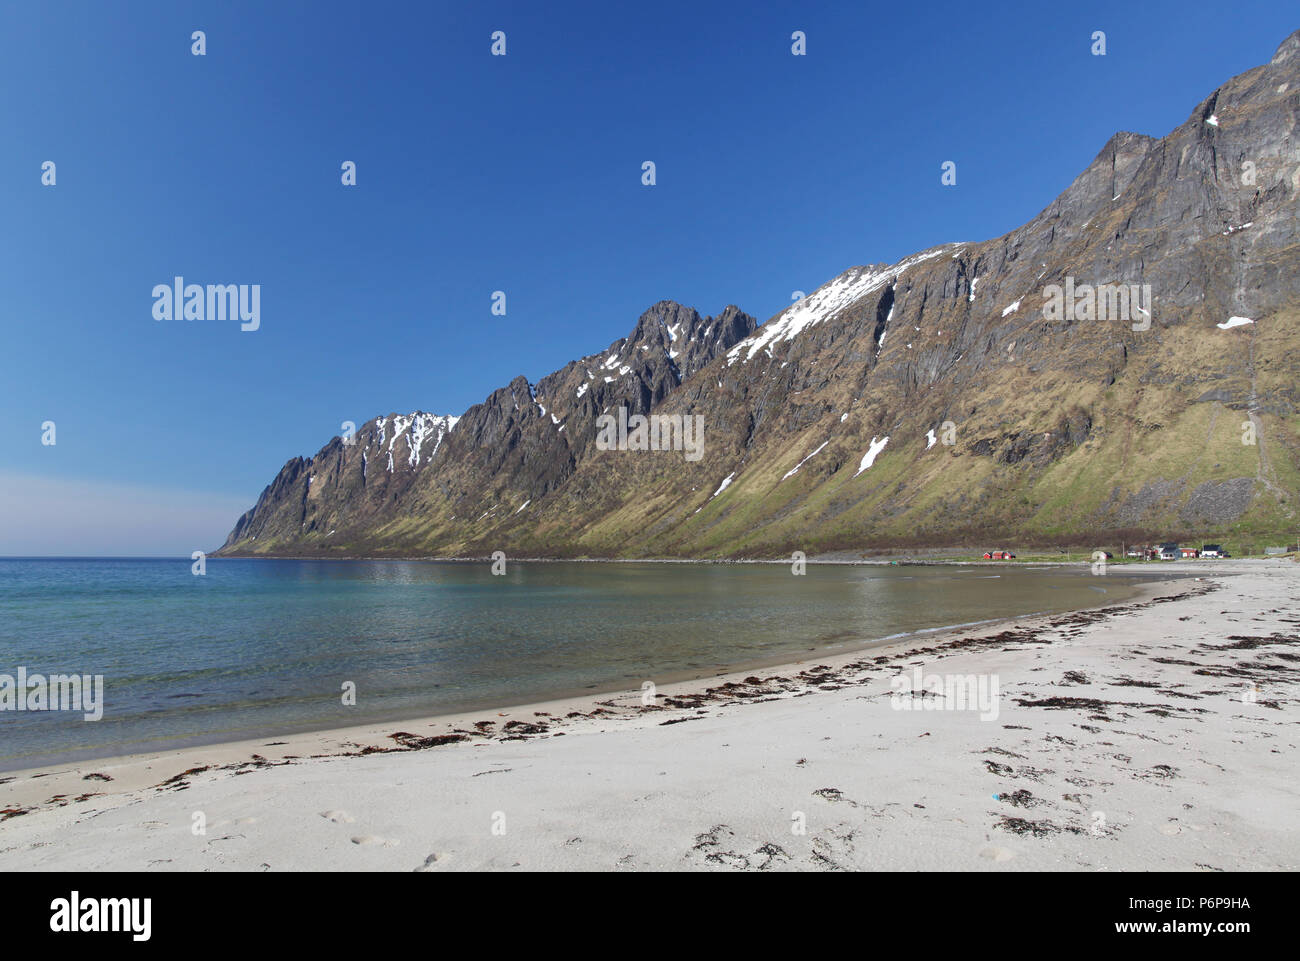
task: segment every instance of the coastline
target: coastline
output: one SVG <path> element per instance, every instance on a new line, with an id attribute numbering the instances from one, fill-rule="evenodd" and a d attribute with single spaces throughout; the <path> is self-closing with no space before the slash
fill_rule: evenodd
<path id="1" fill-rule="evenodd" d="M 803 560 L 808 565 L 837 566 L 973 566 L 1010 569 L 1045 566 L 1056 567 L 1089 567 L 1088 551 L 1080 549 L 1080 559 L 1055 560 L 1027 559 L 992 560 L 970 557 L 969 553 L 937 554 L 932 558 L 919 558 L 911 552 L 897 557 L 881 554 L 854 558 L 835 556 L 838 552 L 809 556 Z M 520 556 L 508 558 L 509 563 L 551 564 L 557 563 L 722 565 L 791 565 L 791 558 L 697 558 L 650 557 L 642 558 L 585 556 L 565 557 L 543 556 Z M 491 564 L 492 556 L 389 555 L 235 554 L 211 552 L 206 560 L 345 561 L 453 563 L 458 564 Z M 1116 558 L 1109 563 L 1118 570 L 1156 571 L 1188 560 L 1139 562 Z M 1211 562 L 1195 559 L 1203 566 Z"/>
<path id="2" fill-rule="evenodd" d="M 391 732 L 407 726 L 429 726 L 502 712 L 529 713 L 548 707 L 572 708 L 595 704 L 598 699 L 629 693 L 626 680 L 610 680 L 576 688 L 558 689 L 518 701 L 482 700 L 428 713 L 395 712 L 344 725 L 316 726 L 310 724 L 268 728 L 242 736 L 201 736 L 165 740 L 169 742 L 118 753 L 67 751 L 68 756 L 36 755 L 32 762 L 0 765 L 0 811 L 5 808 L 3 788 L 7 778 L 24 778 L 58 771 L 166 757 L 195 758 L 207 751 L 230 753 L 223 749 L 252 750 L 272 739 L 296 749 L 306 744 L 327 743 L 344 753 L 341 747 L 359 736 L 369 738 L 366 747 L 384 743 L 377 732 Z M 1195 576 L 1194 570 L 1170 573 L 1134 587 L 1124 599 L 1103 598 L 1082 606 L 1058 610 L 1029 611 L 966 622 L 917 629 L 878 637 L 851 639 L 795 651 L 790 650 L 713 665 L 669 671 L 646 679 L 662 690 L 680 694 L 692 692 L 701 685 L 759 671 L 793 672 L 809 659 L 838 662 L 869 651 L 917 644 L 968 632 L 1137 601 L 1162 586 Z"/>
<path id="3" fill-rule="evenodd" d="M 826 786 L 789 797 L 782 824 L 768 827 L 781 858 L 743 853 L 713 858 L 721 837 L 699 845 L 719 825 L 734 832 L 735 810 L 728 821 L 723 803 L 712 823 L 682 832 L 681 820 L 701 793 L 732 795 L 732 807 L 750 809 L 755 799 L 786 792 L 811 764 L 828 782 L 867 780 L 853 798 L 906 771 L 916 738 L 991 742 L 982 764 L 962 750 L 944 750 L 940 767 L 961 766 L 954 782 L 1029 782 L 1005 796 L 977 790 L 983 808 L 1001 809 L 1001 819 L 970 810 L 957 819 L 962 837 L 978 826 L 973 868 L 1011 862 L 1018 867 L 1044 867 L 1017 848 L 1026 841 L 1041 848 L 1071 840 L 1086 846 L 1115 836 L 1092 834 L 1082 786 L 1107 783 L 1094 769 L 1100 758 L 1079 754 L 1069 762 L 1081 770 L 1058 791 L 1068 811 L 1049 794 L 1037 795 L 1054 769 L 1008 759 L 1035 757 L 1034 752 L 1060 755 L 1060 744 L 1121 715 L 1121 728 L 1107 734 L 1177 746 L 1169 727 L 1242 708 L 1227 691 L 1184 692 L 1187 657 L 1145 658 L 1159 647 L 1233 646 L 1218 635 L 1227 631 L 1190 629 L 1166 637 L 1165 623 L 1185 623 L 1226 606 L 1255 622 L 1270 619 L 1276 637 L 1291 633 L 1290 610 L 1255 616 L 1249 607 L 1257 596 L 1276 604 L 1295 593 L 1297 565 L 1263 560 L 1188 565 L 1185 579 L 1143 585 L 1135 598 L 1064 613 L 1015 617 L 759 668 L 757 665 L 662 686 L 648 705 L 637 690 L 289 736 L 271 744 L 265 738 L 10 772 L 0 777 L 0 867 L 15 869 L 73 867 L 254 869 L 357 867 L 413 870 L 411 845 L 450 848 L 423 867 L 652 867 L 650 851 L 674 852 L 673 867 L 875 867 L 813 830 L 811 809 L 829 804 L 858 815 L 873 805 L 851 799 L 847 788 Z M 1056 686 L 1091 695 L 1098 651 L 1110 659 L 1141 661 L 1156 677 L 1131 681 L 1142 702 L 1133 703 L 1128 681 L 1110 693 L 1127 695 L 1120 701 L 1076 697 L 1002 700 L 1001 721 L 979 722 L 964 712 L 890 710 L 889 678 L 917 665 L 953 660 L 960 674 L 992 674 L 1015 692 L 1038 685 L 1026 675 L 1047 670 L 1063 675 Z M 518 811 L 526 819 L 540 797 L 551 801 L 551 808 L 587 805 L 613 819 L 630 803 L 627 784 L 603 778 L 598 798 L 586 797 L 569 776 L 575 764 L 593 775 L 653 755 L 656 770 L 673 766 L 689 784 L 675 789 L 660 781 L 658 796 L 668 809 L 624 833 L 633 862 L 590 860 L 591 847 L 567 845 L 566 837 L 586 836 L 596 815 L 532 827 L 519 849 L 486 832 L 490 813 Z M 291 836 L 242 846 L 267 856 L 214 851 L 209 835 L 191 835 L 188 822 L 197 809 L 245 842 L 286 818 L 313 834 L 322 825 L 348 825 L 340 849 L 293 845 Z M 430 838 L 421 845 L 411 833 L 426 830 L 428 817 L 406 817 L 411 800 L 462 814 L 479 808 L 482 774 L 514 772 L 526 761 L 530 782 L 502 792 L 454 842 Z M 1269 689 L 1249 706 L 1267 727 L 1280 723 L 1295 729 L 1296 701 L 1288 693 L 1296 669 L 1280 664 L 1256 670 Z M 1270 815 L 1288 834 L 1270 863 L 1294 865 L 1298 859 L 1294 790 L 1286 781 L 1274 789 L 1291 796 Z M 815 760 L 821 739 L 838 740 L 852 729 L 859 750 Z M 1246 755 L 1230 738 L 1227 749 L 1204 752 L 1205 760 L 1226 771 Z M 1181 777 L 1173 764 L 1154 764 L 1140 781 L 1167 788 Z M 770 753 L 805 755 L 789 771 L 764 776 Z M 808 837 L 790 836 L 790 803 L 809 809 Z M 944 778 L 901 775 L 932 802 Z M 1030 746 L 1021 743 L 1028 718 L 1056 729 Z M 384 810 L 382 837 L 350 827 Z M 321 783 L 340 796 L 335 810 L 324 810 Z M 1182 825 L 1163 819 L 1159 838 L 1183 834 Z M 916 801 L 910 819 L 924 824 L 929 806 Z M 1144 625 L 1115 649 L 1116 638 L 1137 620 Z M 1255 639 L 1251 656 L 1263 659 L 1271 643 Z M 890 754 L 872 741 L 905 738 Z M 1244 678 L 1253 670 L 1239 664 L 1217 665 Z M 117 841 L 102 840 L 102 827 L 112 821 Z M 1273 747 L 1293 751 L 1291 732 Z M 412 792 L 394 790 L 395 781 L 419 785 Z M 793 851 L 822 843 L 801 861 Z M 176 856 L 145 858 L 136 848 Z M 718 733 L 722 741 L 705 743 L 702 732 Z M 1049 666 L 1034 664 L 1053 651 Z"/>

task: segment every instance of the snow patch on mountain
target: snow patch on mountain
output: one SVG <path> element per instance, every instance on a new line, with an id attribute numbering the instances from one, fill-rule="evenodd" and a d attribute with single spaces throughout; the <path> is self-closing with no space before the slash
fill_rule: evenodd
<path id="1" fill-rule="evenodd" d="M 388 455 L 388 472 L 395 470 L 394 454 L 398 441 L 405 437 L 407 444 L 407 463 L 412 468 L 416 468 L 423 462 L 427 463 L 433 459 L 447 434 L 454 428 L 460 418 L 455 416 L 431 414 L 417 411 L 409 415 L 393 415 L 391 419 L 392 432 L 387 431 L 391 421 L 386 417 L 376 418 L 375 425 L 378 431 L 378 448 Z M 425 455 L 425 447 L 432 440 L 432 449 Z"/>
<path id="2" fill-rule="evenodd" d="M 782 480 L 787 479 L 797 473 L 802 466 L 810 459 L 822 450 L 830 441 L 826 441 L 804 458 L 792 469 L 783 476 Z"/>
<path id="3" fill-rule="evenodd" d="M 871 467 L 878 455 L 886 446 L 890 438 L 888 436 L 878 439 L 874 435 L 868 450 L 861 460 L 859 470 L 852 476 L 856 477 Z"/>
<path id="4" fill-rule="evenodd" d="M 850 269 L 782 312 L 749 337 L 739 342 L 727 352 L 728 367 L 738 360 L 746 362 L 774 345 L 792 340 L 805 330 L 832 317 L 858 300 L 896 280 L 911 267 L 951 250 L 954 245 L 949 244 L 920 253 L 889 266 L 876 265 Z"/>

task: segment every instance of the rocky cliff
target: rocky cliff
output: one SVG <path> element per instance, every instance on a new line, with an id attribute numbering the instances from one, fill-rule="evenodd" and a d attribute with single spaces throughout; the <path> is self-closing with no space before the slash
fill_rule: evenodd
<path id="1" fill-rule="evenodd" d="M 364 424 L 350 444 L 337 437 L 312 458 L 291 460 L 231 533 L 223 553 L 381 555 L 718 556 L 1006 540 L 1090 544 L 1124 536 L 1261 536 L 1293 530 L 1300 469 L 1297 369 L 1300 364 L 1300 36 L 1297 31 L 1263 64 L 1216 89 L 1164 139 L 1117 133 L 1067 189 L 1032 221 L 996 240 L 940 245 L 893 264 L 851 268 L 762 325 L 732 306 L 713 318 L 667 301 L 648 309 L 628 336 L 535 382 L 519 377 L 458 418 L 395 414 Z M 692 462 L 679 451 L 601 450 L 596 419 L 621 407 L 633 414 L 702 417 L 705 453 Z"/>

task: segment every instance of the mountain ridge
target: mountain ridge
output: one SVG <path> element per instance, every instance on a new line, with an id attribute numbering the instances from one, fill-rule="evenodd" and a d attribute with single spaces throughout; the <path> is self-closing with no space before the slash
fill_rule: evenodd
<path id="1" fill-rule="evenodd" d="M 987 241 L 940 244 L 896 262 L 849 268 L 760 325 L 733 305 L 711 318 L 668 300 L 644 311 L 630 334 L 531 383 L 521 375 L 464 413 L 434 457 L 370 482 L 338 437 L 311 458 L 292 458 L 238 523 L 220 553 L 245 554 L 481 556 L 498 549 L 535 556 L 750 556 L 802 550 L 972 542 L 992 537 L 1051 542 L 1128 533 L 1261 534 L 1290 529 L 1298 481 L 1296 358 L 1300 344 L 1300 237 L 1297 232 L 1300 35 L 1298 30 L 1280 44 L 1272 60 L 1220 85 L 1164 138 L 1116 132 L 1061 194 L 1024 225 Z M 705 419 L 707 454 L 699 464 L 684 463 L 679 453 L 595 450 L 596 418 L 620 406 L 634 414 L 699 415 Z M 1126 285 L 1154 290 L 1154 311 L 1121 319 L 1048 319 L 1040 309 L 1046 288 Z M 367 466 L 377 418 L 356 432 Z M 1251 324 L 1222 330 L 1230 317 L 1251 318 Z M 1241 444 L 1249 423 L 1257 442 Z"/>

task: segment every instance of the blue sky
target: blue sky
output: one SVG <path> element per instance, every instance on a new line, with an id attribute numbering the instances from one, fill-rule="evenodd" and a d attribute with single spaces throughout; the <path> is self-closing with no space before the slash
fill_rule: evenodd
<path id="1" fill-rule="evenodd" d="M 1292 2 L 1005 4 L 607 3 L 44 2 L 0 4 L 0 554 L 180 553 L 215 546 L 288 457 L 316 452 L 347 421 L 418 409 L 457 414 L 518 374 L 535 379 L 624 335 L 648 305 L 669 297 L 711 314 L 733 302 L 762 321 L 852 264 L 888 262 L 937 243 L 999 236 L 1045 207 L 1120 128 L 1164 136 L 1222 81 L 1265 61 L 1300 19 Z M 190 283 L 261 284 L 261 329 L 244 333 L 234 321 L 154 321 L 151 290 L 180 274 Z M 1090 55 L 1092 31 L 1107 32 L 1107 56 Z M 507 56 L 490 56 L 492 31 L 506 32 Z M 339 183 L 343 160 L 357 163 L 357 186 Z M 940 164 L 957 163 L 957 186 L 940 185 Z M 191 55 L 192 31 L 206 31 L 207 56 Z M 806 32 L 807 56 L 791 56 L 792 31 Z M 506 291 L 507 315 L 491 315 L 492 291 Z M 41 185 L 41 163 L 57 163 L 57 185 Z M 41 424 L 57 423 L 57 445 L 41 445 Z M 644 160 L 657 164 L 657 185 L 641 185 Z"/>

